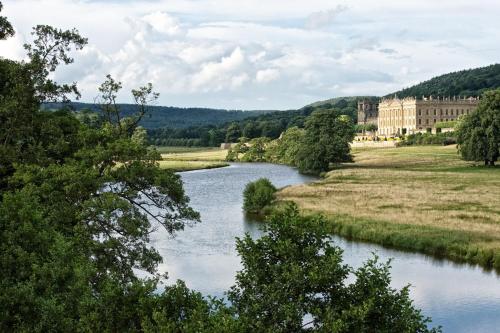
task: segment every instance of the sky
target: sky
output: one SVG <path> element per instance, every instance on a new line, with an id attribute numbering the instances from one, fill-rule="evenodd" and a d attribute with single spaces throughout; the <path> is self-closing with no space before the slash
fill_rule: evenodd
<path id="1" fill-rule="evenodd" d="M 150 82 L 160 94 L 158 105 L 239 109 L 294 109 L 319 100 L 342 96 L 369 95 L 384 95 L 448 72 L 484 66 L 500 62 L 500 0 L 397 0 L 162 0 L 3 0 L 4 8 L 2 15 L 7 16 L 16 29 L 16 37 L 0 42 L 0 57 L 20 60 L 26 57 L 22 45 L 31 40 L 31 28 L 40 23 L 66 29 L 77 28 L 90 42 L 82 51 L 74 52 L 75 63 L 58 70 L 54 76 L 59 83 L 77 81 L 82 94 L 82 101 L 92 102 L 97 94 L 97 89 L 107 74 L 122 82 L 124 87 L 119 96 L 120 102 L 132 102 L 130 90 Z"/>

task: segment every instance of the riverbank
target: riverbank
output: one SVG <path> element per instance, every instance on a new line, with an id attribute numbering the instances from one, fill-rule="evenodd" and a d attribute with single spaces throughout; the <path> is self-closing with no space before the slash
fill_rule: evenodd
<path id="1" fill-rule="evenodd" d="M 217 168 L 229 166 L 229 164 L 224 161 L 228 151 L 217 148 L 206 148 L 204 147 L 200 148 L 178 147 L 157 147 L 157 150 L 161 153 L 162 159 L 159 163 L 160 168 L 172 170 L 177 172 Z"/>
<path id="2" fill-rule="evenodd" d="M 454 146 L 422 146 L 381 149 L 358 149 L 353 151 L 355 163 L 347 164 L 328 173 L 324 180 L 311 184 L 284 188 L 278 194 L 279 201 L 295 201 L 303 211 L 310 214 L 321 213 L 330 219 L 331 232 L 351 239 L 372 242 L 399 249 L 415 251 L 459 261 L 465 261 L 500 271 L 500 168 L 488 168 L 460 160 Z"/>

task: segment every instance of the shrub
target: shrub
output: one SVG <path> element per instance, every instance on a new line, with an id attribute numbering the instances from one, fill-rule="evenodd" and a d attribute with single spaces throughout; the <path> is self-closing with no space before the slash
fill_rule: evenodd
<path id="1" fill-rule="evenodd" d="M 243 195 L 244 195 L 244 205 L 243 207 L 246 212 L 253 213 L 259 213 L 265 206 L 270 204 L 274 200 L 274 195 L 277 190 L 267 178 L 261 178 L 254 182 L 251 182 L 246 185 Z"/>
<path id="2" fill-rule="evenodd" d="M 411 134 L 407 136 L 405 140 L 400 144 L 409 146 L 412 145 L 447 145 L 456 144 L 456 138 L 454 137 L 455 133 L 439 133 L 435 134 L 425 133 L 417 133 L 415 134 Z"/>

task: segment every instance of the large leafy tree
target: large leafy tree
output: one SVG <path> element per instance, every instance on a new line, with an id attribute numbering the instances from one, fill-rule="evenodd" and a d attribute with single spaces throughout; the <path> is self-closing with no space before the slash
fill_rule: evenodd
<path id="1" fill-rule="evenodd" d="M 500 155 L 500 89 L 485 92 L 477 109 L 472 113 L 464 117 L 458 124 L 457 139 L 459 146 L 459 150 L 462 156 L 465 160 L 476 161 L 484 161 L 485 165 L 494 165 Z"/>
<path id="2" fill-rule="evenodd" d="M 342 250 L 333 244 L 325 228 L 325 219 L 321 217 L 302 217 L 294 204 L 270 216 L 264 227 L 265 235 L 256 241 L 249 236 L 237 240 L 237 249 L 242 259 L 243 269 L 237 275 L 236 284 L 229 293 L 229 297 L 241 322 L 246 331 L 257 332 L 437 332 L 439 329 L 428 329 L 429 319 L 425 318 L 414 306 L 408 295 L 408 286 L 398 291 L 390 287 L 389 263 L 383 264 L 379 263 L 376 257 L 368 261 L 358 269 L 354 269 L 342 263 Z M 348 283 L 350 274 L 355 279 Z"/>
<path id="3" fill-rule="evenodd" d="M 307 173 L 318 173 L 329 170 L 330 163 L 348 162 L 352 160 L 350 153 L 350 143 L 354 138 L 355 132 L 353 123 L 349 117 L 341 114 L 337 109 L 326 109 L 313 112 L 310 117 L 306 120 L 304 137 L 297 155 L 297 163 L 300 171 Z"/>
<path id="4" fill-rule="evenodd" d="M 1 81 L 0 86 L 0 191 L 1 195 L 0 216 L 0 331 L 110 331 L 139 330 L 143 322 L 142 312 L 152 315 L 151 305 L 159 296 L 154 295 L 159 277 L 156 268 L 161 259 L 157 251 L 149 245 L 149 235 L 155 228 L 163 227 L 172 233 L 183 228 L 186 222 L 198 220 L 200 216 L 189 207 L 179 176 L 169 171 L 160 170 L 157 164 L 159 154 L 145 145 L 144 131 L 136 126 L 157 96 L 150 84 L 131 92 L 138 111 L 129 117 L 123 118 L 113 102 L 121 84 L 109 76 L 99 90 L 104 117 L 98 126 L 90 127 L 80 122 L 68 111 L 49 112 L 40 110 L 41 102 L 68 99 L 69 94 L 79 95 L 75 84 L 58 84 L 49 78 L 60 64 L 69 64 L 74 60 L 67 55 L 69 51 L 82 48 L 86 42 L 76 30 L 64 31 L 47 26 L 36 26 L 33 44 L 26 45 L 29 61 L 21 63 L 0 58 Z M 136 271 L 141 271 L 149 278 L 139 278 Z M 1 27 L 8 27 L 3 19 Z"/>
<path id="5" fill-rule="evenodd" d="M 297 158 L 301 143 L 303 139 L 305 134 L 304 130 L 297 127 L 291 127 L 281 134 L 279 138 L 275 140 L 270 143 L 266 152 L 266 159 L 271 162 L 285 164 L 293 166 L 297 166 Z"/>

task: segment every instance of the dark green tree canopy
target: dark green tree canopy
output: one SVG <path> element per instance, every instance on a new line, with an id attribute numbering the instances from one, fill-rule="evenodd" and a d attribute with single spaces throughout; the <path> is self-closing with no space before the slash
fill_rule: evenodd
<path id="1" fill-rule="evenodd" d="M 337 110 L 320 110 L 313 112 L 306 122 L 304 138 L 297 156 L 297 164 L 301 172 L 318 174 L 318 173 L 329 170 L 330 163 L 351 162 L 352 158 L 350 154 L 350 143 L 354 140 L 355 131 L 354 126 L 350 118 L 342 114 Z"/>
<path id="2" fill-rule="evenodd" d="M 15 32 L 10 22 L 8 21 L 6 17 L 2 16 L 0 16 L 0 40 L 3 40 L 9 37 L 10 37 L 14 36 Z M 0 1 L 0 13 L 3 9 L 3 5 Z"/>
<path id="3" fill-rule="evenodd" d="M 500 89 L 487 92 L 483 95 L 477 110 L 465 117 L 459 122 L 457 132 L 457 138 L 459 146 L 459 150 L 462 156 L 465 160 L 476 161 L 484 161 L 485 165 L 494 165 L 500 155 Z"/>
<path id="4" fill-rule="evenodd" d="M 243 269 L 237 274 L 236 285 L 229 291 L 229 299 L 233 305 L 245 330 L 251 332 L 438 332 L 440 329 L 429 329 L 427 325 L 429 321 L 414 306 L 408 295 L 409 289 L 396 290 L 390 287 L 389 263 L 381 264 L 375 257 L 356 270 L 342 263 L 342 250 L 333 244 L 325 230 L 325 220 L 321 217 L 302 217 L 294 204 L 272 215 L 264 226 L 265 235 L 256 241 L 249 236 L 237 240 L 237 249 L 242 259 Z M 350 274 L 354 274 L 355 280 L 348 284 L 347 279 Z"/>

